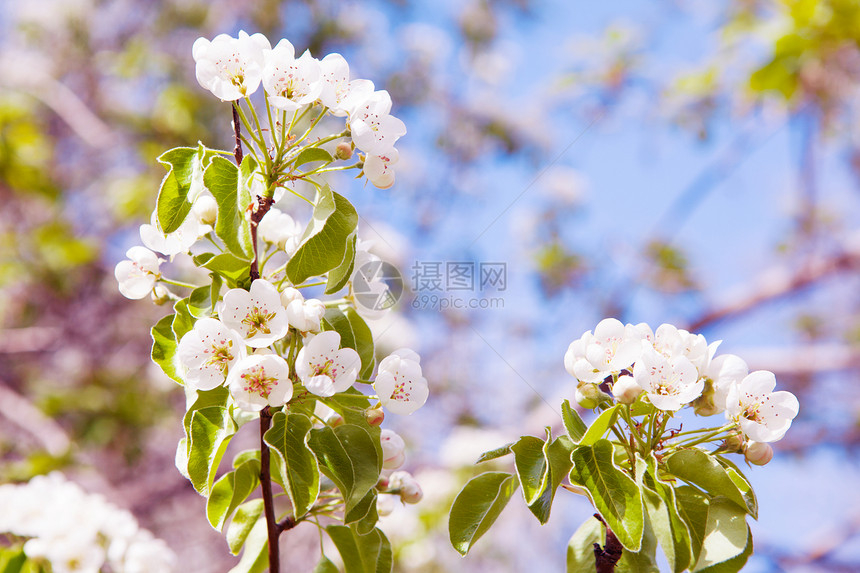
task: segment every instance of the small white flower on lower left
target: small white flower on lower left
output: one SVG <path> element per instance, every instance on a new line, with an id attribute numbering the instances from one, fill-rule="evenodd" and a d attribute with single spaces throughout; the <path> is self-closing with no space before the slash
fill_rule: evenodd
<path id="1" fill-rule="evenodd" d="M 249 411 L 258 411 L 268 405 L 275 407 L 284 405 L 292 398 L 293 388 L 289 375 L 289 367 L 286 361 L 279 356 L 272 354 L 246 356 L 231 369 L 227 381 L 231 395 L 241 409 Z"/>
<path id="2" fill-rule="evenodd" d="M 123 260 L 115 266 L 115 275 L 121 294 L 130 299 L 141 299 L 150 294 L 158 279 L 161 259 L 152 251 L 142 246 L 136 246 L 129 249 L 126 253 L 128 260 Z"/>

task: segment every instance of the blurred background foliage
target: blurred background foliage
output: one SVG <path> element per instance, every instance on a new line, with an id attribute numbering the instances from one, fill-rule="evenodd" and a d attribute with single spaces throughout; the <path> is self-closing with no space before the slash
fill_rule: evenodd
<path id="1" fill-rule="evenodd" d="M 508 265 L 503 310 L 427 310 L 405 303 L 378 327 L 384 351 L 408 342 L 421 353 L 432 391 L 428 407 L 410 418 L 386 421 L 410 442 L 410 462 L 428 497 L 420 506 L 398 509 L 388 520 L 398 551 L 397 571 L 487 571 L 561 570 L 566 540 L 590 511 L 583 500 L 571 499 L 542 530 L 516 504 L 465 562 L 447 546 L 444 518 L 451 501 L 481 452 L 560 420 L 553 409 L 574 390 L 560 363 L 568 343 L 608 314 L 630 322 L 672 322 L 726 341 L 724 349 L 777 373 L 781 386 L 799 394 L 802 414 L 777 452 L 770 479 L 753 477 L 764 503 L 751 570 L 855 571 L 860 568 L 858 494 L 841 492 L 785 506 L 777 500 L 830 479 L 857 486 L 856 450 L 860 439 L 860 279 L 860 229 L 857 225 L 860 161 L 860 4 L 855 0 L 632 0 L 615 5 L 541 0 L 392 1 L 277 0 L 45 0 L 2 4 L 0 19 L 0 482 L 60 469 L 132 511 L 197 571 L 224 571 L 233 564 L 221 535 L 207 528 L 201 500 L 172 466 L 185 396 L 149 364 L 149 327 L 168 310 L 120 297 L 111 270 L 149 219 L 163 170 L 154 160 L 166 148 L 200 142 L 229 148 L 229 108 L 198 87 L 189 50 L 195 38 L 246 29 L 308 49 L 317 57 L 339 50 L 355 73 L 389 90 L 410 134 L 402 140 L 397 185 L 387 193 L 335 179 L 366 218 L 365 230 L 409 280 L 414 261 L 502 261 Z M 296 571 L 311 570 L 317 543 L 314 532 L 298 529 L 285 540 L 285 554 Z"/>

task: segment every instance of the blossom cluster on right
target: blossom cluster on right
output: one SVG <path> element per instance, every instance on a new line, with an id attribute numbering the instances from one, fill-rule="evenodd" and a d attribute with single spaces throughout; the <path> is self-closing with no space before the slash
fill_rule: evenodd
<path id="1" fill-rule="evenodd" d="M 578 380 L 576 399 L 583 407 L 595 408 L 601 400 L 610 399 L 598 386 L 605 383 L 615 400 L 624 404 L 631 404 L 638 399 L 651 404 L 660 411 L 675 412 L 686 406 L 693 408 L 696 414 L 707 416 L 723 413 L 736 432 L 744 438 L 743 450 L 751 463 L 767 463 L 772 456 L 772 449 L 766 444 L 782 439 L 799 410 L 798 400 L 791 392 L 775 391 L 776 381 L 774 374 L 768 371 L 750 371 L 743 359 L 733 354 L 715 355 L 720 341 L 709 344 L 701 334 L 694 334 L 669 324 L 663 324 L 655 330 L 645 323 L 625 325 L 613 318 L 608 318 L 570 344 L 564 358 L 565 369 Z"/>

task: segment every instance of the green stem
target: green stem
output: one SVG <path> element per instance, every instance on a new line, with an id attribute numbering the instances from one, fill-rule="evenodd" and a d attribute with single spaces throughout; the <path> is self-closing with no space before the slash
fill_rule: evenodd
<path id="1" fill-rule="evenodd" d="M 199 288 L 199 286 L 192 284 L 174 280 L 162 276 L 158 281 L 175 286 L 194 289 Z"/>

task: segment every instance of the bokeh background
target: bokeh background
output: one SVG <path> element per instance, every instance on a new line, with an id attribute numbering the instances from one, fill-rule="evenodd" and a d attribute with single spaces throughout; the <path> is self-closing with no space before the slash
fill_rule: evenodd
<path id="1" fill-rule="evenodd" d="M 448 544 L 445 516 L 455 493 L 470 476 L 489 468 L 472 465 L 480 452 L 549 426 L 560 430 L 559 402 L 573 396 L 575 382 L 562 368 L 567 345 L 607 315 L 629 322 L 673 323 L 724 342 L 720 350 L 741 355 L 753 369 L 767 369 L 800 398 L 801 412 L 769 466 L 747 471 L 760 497 L 761 519 L 752 525 L 756 548 L 746 571 L 860 571 L 860 296 L 860 3 L 855 0 L 495 0 L 283 0 L 6 0 L 0 4 L 0 481 L 18 481 L 56 469 L 127 510 L 175 549 L 184 570 L 225 572 L 235 563 L 221 535 L 206 524 L 203 502 L 172 464 L 184 409 L 184 393 L 149 363 L 149 327 L 170 309 L 120 297 L 111 272 L 150 215 L 164 170 L 154 159 L 166 148 L 200 142 L 229 149 L 230 108 L 196 85 L 191 49 L 194 39 L 245 30 L 288 40 L 318 57 L 337 50 L 347 58 L 354 74 L 389 90 L 409 133 L 398 144 L 397 184 L 385 192 L 344 177 L 331 182 L 362 214 L 361 232 L 402 274 L 406 288 L 394 312 L 374 324 L 381 352 L 408 345 L 419 351 L 432 394 L 426 407 L 412 416 L 385 420 L 409 443 L 408 466 L 425 488 L 425 502 L 398 509 L 381 523 L 395 544 L 397 572 L 563 571 L 566 541 L 591 511 L 583 497 L 559 494 L 549 523 L 541 528 L 517 498 L 465 561 Z M 290 571 L 311 571 L 319 551 L 316 530 L 308 523 L 281 539 Z M 482 280 L 481 267 L 504 269 L 503 280 Z M 461 280 L 472 267 L 472 286 Z"/>

